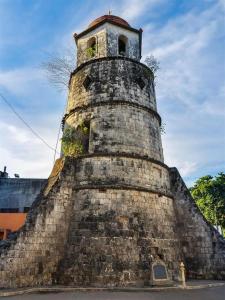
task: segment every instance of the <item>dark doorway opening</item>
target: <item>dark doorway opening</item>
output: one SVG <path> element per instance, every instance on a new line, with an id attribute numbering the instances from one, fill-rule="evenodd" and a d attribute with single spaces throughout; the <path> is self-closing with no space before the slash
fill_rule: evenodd
<path id="1" fill-rule="evenodd" d="M 118 51 L 119 55 L 125 56 L 126 54 L 126 49 L 127 51 L 126 47 L 127 43 L 127 38 L 124 36 L 120 36 L 118 40 Z"/>

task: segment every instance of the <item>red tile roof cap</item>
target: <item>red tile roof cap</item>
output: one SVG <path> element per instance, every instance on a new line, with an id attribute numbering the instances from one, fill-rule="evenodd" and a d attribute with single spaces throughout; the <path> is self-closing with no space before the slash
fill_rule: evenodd
<path id="1" fill-rule="evenodd" d="M 90 28 L 94 26 L 103 21 L 112 21 L 113 23 L 117 23 L 118 25 L 122 25 L 128 27 L 130 27 L 129 23 L 123 19 L 117 16 L 111 15 L 104 15 L 96 19 L 89 24 L 88 28 Z"/>

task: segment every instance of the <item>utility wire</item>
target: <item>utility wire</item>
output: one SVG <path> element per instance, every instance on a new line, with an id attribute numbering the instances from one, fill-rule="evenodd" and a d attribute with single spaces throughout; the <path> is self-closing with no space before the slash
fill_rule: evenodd
<path id="1" fill-rule="evenodd" d="M 57 150 L 59 139 L 61 128 L 61 122 L 60 125 L 58 129 L 57 139 L 54 151 L 53 165 L 54 165 L 56 158 L 56 153 L 60 154 L 59 153 Z"/>
<path id="2" fill-rule="evenodd" d="M 56 153 L 56 151 L 59 154 L 56 150 L 56 149 L 49 145 L 35 130 L 24 120 L 14 108 L 4 96 L 0 93 L 0 96 L 3 100 L 9 107 L 13 112 L 24 124 L 33 134 L 45 144 L 48 148 L 52 150 Z"/>
<path id="3" fill-rule="evenodd" d="M 60 125 L 58 129 L 57 139 L 55 147 L 54 159 L 53 160 L 53 165 L 55 163 L 56 153 L 56 152 L 59 153 L 56 151 L 57 149 L 59 140 L 62 124 L 61 122 Z M 67 101 L 64 106 L 63 115 L 62 113 L 62 118 L 60 119 L 62 119 L 65 113 L 67 105 Z"/>

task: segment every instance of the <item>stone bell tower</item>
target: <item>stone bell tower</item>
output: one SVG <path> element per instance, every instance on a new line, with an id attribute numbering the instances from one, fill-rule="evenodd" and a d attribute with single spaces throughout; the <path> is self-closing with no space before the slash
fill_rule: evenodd
<path id="1" fill-rule="evenodd" d="M 154 75 L 148 67 L 141 63 L 142 30 L 133 29 L 124 19 L 110 15 L 105 15 L 92 22 L 86 30 L 75 36 L 77 47 L 77 67 L 70 77 L 67 111 L 63 119 L 64 137 L 68 128 L 75 132 L 79 143 L 79 153 L 74 156 L 65 156 L 57 160 L 46 185 L 33 204 L 23 228 L 13 235 L 12 239 L 0 244 L 0 288 L 48 285 L 99 286 L 116 286 L 162 284 L 179 278 L 179 264 L 181 259 L 185 264 L 189 278 L 225 278 L 225 242 L 215 229 L 207 222 L 197 208 L 177 170 L 164 164 L 160 132 L 161 118 L 157 111 L 154 84 Z"/>
<path id="2" fill-rule="evenodd" d="M 77 46 L 77 56 L 78 66 L 71 76 L 67 111 L 64 120 L 66 126 L 76 126 L 76 122 L 80 118 L 90 123 L 90 136 L 88 153 L 125 153 L 135 155 L 143 156 L 163 162 L 163 157 L 160 133 L 160 126 L 161 120 L 156 108 L 156 103 L 154 87 L 154 77 L 150 69 L 146 66 L 140 63 L 141 51 L 142 30 L 137 30 L 133 28 L 124 20 L 118 17 L 110 15 L 106 15 L 97 19 L 91 23 L 87 29 L 78 35 L 74 34 Z"/>
<path id="3" fill-rule="evenodd" d="M 73 266 L 66 267 L 64 262 L 61 267 L 63 277 L 59 281 L 66 284 L 67 274 L 72 282 L 82 284 L 85 276 L 85 284 L 108 285 L 121 285 L 150 282 L 151 274 L 151 263 L 160 261 L 167 265 L 169 279 L 177 276 L 180 255 L 179 250 L 179 243 L 175 233 L 176 219 L 173 203 L 173 198 L 170 188 L 169 168 L 163 163 L 163 155 L 160 132 L 161 119 L 157 111 L 154 84 L 154 75 L 148 67 L 140 62 L 141 55 L 142 31 L 134 29 L 124 20 L 116 16 L 106 15 L 92 22 L 86 30 L 76 36 L 78 68 L 71 75 L 67 110 L 64 120 L 65 128 L 77 128 L 83 121 L 89 129 L 89 141 L 84 153 L 76 164 L 74 195 L 75 202 L 71 232 L 73 232 L 72 242 L 75 252 L 67 251 L 68 255 L 66 261 L 76 261 Z M 84 245 L 85 254 L 80 252 L 80 244 Z"/>

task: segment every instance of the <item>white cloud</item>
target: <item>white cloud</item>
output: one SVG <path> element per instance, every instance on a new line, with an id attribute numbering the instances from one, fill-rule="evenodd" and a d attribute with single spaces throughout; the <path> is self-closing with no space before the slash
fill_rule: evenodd
<path id="1" fill-rule="evenodd" d="M 35 68 L 21 68 L 17 69 L 6 71 L 0 73 L 0 91 L 19 114 L 51 147 L 55 147 L 57 137 L 57 133 L 61 119 L 66 96 L 64 95 L 59 96 L 49 87 L 41 71 Z M 21 177 L 48 177 L 52 167 L 54 154 L 53 150 L 50 149 L 25 126 L 0 97 L 0 170 L 6 165 L 11 176 L 15 173 L 19 173 Z M 58 153 L 60 146 L 60 142 L 58 148 Z"/>
<path id="2" fill-rule="evenodd" d="M 43 73 L 40 69 L 36 68 L 22 68 L 18 69 L 13 69 L 5 71 L 1 71 L 0 74 L 0 89 L 4 89 L 13 94 L 18 96 L 22 96 L 26 95 L 30 92 L 33 91 L 33 87 L 37 82 L 38 81 L 43 81 L 44 75 L 43 77 Z"/>
<path id="3" fill-rule="evenodd" d="M 162 2 L 166 2 L 162 0 L 141 0 L 143 1 L 135 0 L 125 0 L 120 3 L 120 9 L 117 8 L 117 12 L 118 11 L 120 16 L 126 20 L 130 21 L 130 22 L 138 18 L 142 15 L 147 13 L 150 14 L 151 14 L 152 10 L 157 6 L 158 7 Z"/>
<path id="4" fill-rule="evenodd" d="M 49 176 L 52 166 L 53 158 L 54 157 L 45 153 L 44 157 L 36 156 L 38 155 L 31 157 L 30 158 L 28 150 L 24 149 L 25 152 L 26 150 L 28 155 L 26 159 L 22 159 L 17 156 L 16 153 L 17 149 L 14 149 L 15 153 L 15 156 L 12 156 L 10 152 L 9 152 L 5 149 L 1 147 L 0 152 L 0 165 L 2 170 L 4 166 L 7 166 L 7 173 L 8 171 L 10 177 L 13 177 L 13 174 L 19 174 L 21 178 L 46 178 Z"/>
<path id="5" fill-rule="evenodd" d="M 19 173 L 21 177 L 48 177 L 52 167 L 53 162 L 54 152 L 50 149 L 37 138 L 25 127 L 19 121 L 15 120 L 14 121 L 15 126 L 7 122 L 0 122 L 0 169 L 7 165 L 10 176 L 15 173 Z M 56 142 L 57 131 L 55 127 L 49 128 L 41 128 L 41 125 L 38 129 L 40 134 L 50 145 L 54 147 Z M 60 142 L 59 144 L 58 150 L 59 152 Z"/>
<path id="6" fill-rule="evenodd" d="M 176 166 L 179 170 L 181 175 L 185 177 L 185 176 L 189 176 L 194 174 L 193 173 L 197 170 L 197 163 L 195 162 L 186 161 L 182 161 L 182 164 L 179 160 L 176 165 Z"/>
<path id="7" fill-rule="evenodd" d="M 221 4 L 217 1 L 205 10 L 199 11 L 194 10 L 170 19 L 165 25 L 156 26 L 148 25 L 144 28 L 144 37 L 143 39 L 145 55 L 154 54 L 159 60 L 161 65 L 161 69 L 158 75 L 156 88 L 159 111 L 162 114 L 163 120 L 166 124 L 166 134 L 163 138 L 165 161 L 171 166 L 177 166 L 183 176 L 187 177 L 206 172 L 215 171 L 214 166 L 221 172 L 224 168 L 225 140 L 221 138 L 225 132 L 225 112 L 224 93 L 225 89 L 224 85 L 225 77 L 225 59 L 222 47 L 225 38 L 223 9 L 221 11 Z"/>

